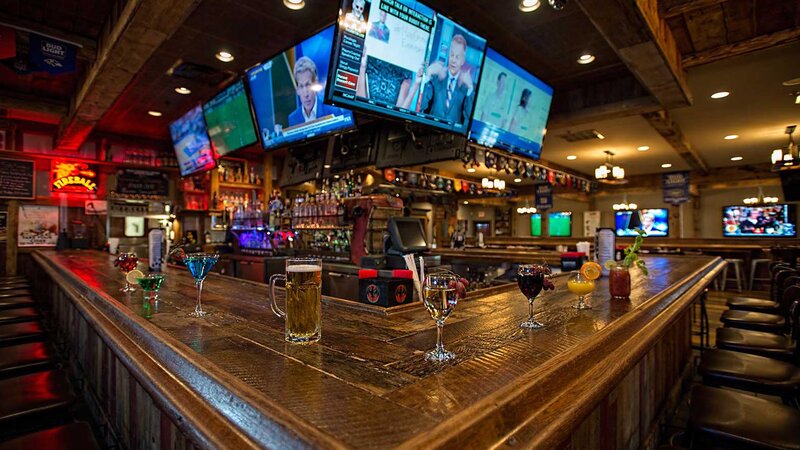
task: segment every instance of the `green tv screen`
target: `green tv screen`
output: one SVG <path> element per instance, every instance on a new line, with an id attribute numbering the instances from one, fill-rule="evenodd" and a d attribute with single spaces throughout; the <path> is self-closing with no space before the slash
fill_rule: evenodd
<path id="1" fill-rule="evenodd" d="M 220 157 L 240 148 L 254 144 L 257 140 L 255 129 L 243 81 L 241 79 L 221 92 L 207 103 L 202 106 L 209 135 L 216 151 Z"/>
<path id="2" fill-rule="evenodd" d="M 549 237 L 567 237 L 571 236 L 571 220 L 572 212 L 554 212 L 549 214 Z"/>
<path id="3" fill-rule="evenodd" d="M 531 236 L 537 237 L 542 236 L 542 227 L 541 214 L 531 214 Z"/>

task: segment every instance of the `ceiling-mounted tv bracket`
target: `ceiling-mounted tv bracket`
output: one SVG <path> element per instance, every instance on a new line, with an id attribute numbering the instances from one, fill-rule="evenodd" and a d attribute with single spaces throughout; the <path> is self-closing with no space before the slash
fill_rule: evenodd
<path id="1" fill-rule="evenodd" d="M 405 129 L 409 134 L 416 147 L 420 149 L 424 147 L 424 143 L 422 141 L 417 139 L 415 132 L 415 128 L 416 128 L 413 124 L 409 123 L 405 123 Z"/>

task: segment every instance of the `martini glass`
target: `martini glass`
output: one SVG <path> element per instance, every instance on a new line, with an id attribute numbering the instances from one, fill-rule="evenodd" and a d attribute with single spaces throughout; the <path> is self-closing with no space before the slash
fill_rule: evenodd
<path id="1" fill-rule="evenodd" d="M 126 276 L 126 281 L 125 285 L 121 290 L 121 292 L 129 293 L 135 291 L 135 289 L 131 283 L 127 281 L 127 274 L 136 268 L 138 261 L 138 256 L 134 253 L 129 252 L 127 253 L 122 253 L 118 255 L 114 262 L 114 266 L 119 268 Z"/>
<path id="2" fill-rule="evenodd" d="M 186 255 L 183 261 L 195 280 L 197 291 L 197 304 L 194 312 L 190 313 L 188 317 L 206 317 L 209 313 L 203 310 L 201 300 L 203 284 L 206 277 L 218 260 L 220 255 L 212 253 L 191 253 Z"/>
<path id="3" fill-rule="evenodd" d="M 164 274 L 158 273 L 151 273 L 137 279 L 137 281 L 144 293 L 144 301 L 154 301 L 158 300 L 158 291 L 165 278 Z"/>

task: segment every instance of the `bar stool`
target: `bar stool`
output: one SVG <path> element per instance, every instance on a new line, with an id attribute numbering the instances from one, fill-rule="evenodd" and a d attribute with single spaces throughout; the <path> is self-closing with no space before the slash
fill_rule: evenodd
<path id="1" fill-rule="evenodd" d="M 25 308 L 17 308 L 0 311 L 0 325 L 16 323 L 37 321 L 41 316 L 37 310 L 31 307 Z"/>
<path id="2" fill-rule="evenodd" d="M 753 291 L 754 283 L 757 281 L 764 281 L 768 282 L 771 281 L 771 277 L 756 277 L 758 266 L 762 264 L 768 264 L 772 261 L 769 259 L 759 258 L 751 260 L 751 265 L 749 281 L 749 291 Z"/>
<path id="3" fill-rule="evenodd" d="M 32 342 L 41 341 L 45 335 L 45 331 L 38 322 L 26 322 L 6 325 L 0 325 L 0 347 Z"/>
<path id="4" fill-rule="evenodd" d="M 19 296 L 15 297 L 0 298 L 0 311 L 4 310 L 20 308 L 24 308 L 29 307 L 37 305 L 31 296 Z"/>
<path id="5" fill-rule="evenodd" d="M 744 264 L 744 260 L 740 259 L 724 259 L 728 264 L 723 272 L 722 277 L 722 283 L 721 289 L 724 290 L 727 288 L 728 276 L 728 270 L 732 264 L 734 268 L 734 275 L 738 292 L 742 292 L 744 283 L 743 282 L 743 278 L 742 265 Z"/>
<path id="6" fill-rule="evenodd" d="M 731 444 L 749 448 L 800 449 L 800 411 L 768 400 L 741 393 L 700 385 L 692 389 L 690 414 L 688 426 L 694 444 L 696 440 L 711 441 L 716 448 L 728 448 Z"/>
<path id="7" fill-rule="evenodd" d="M 35 449 L 47 450 L 51 449 L 68 450 L 100 450 L 91 428 L 86 422 L 78 422 L 44 430 L 19 437 L 0 444 L 0 450 L 30 450 Z"/>
<path id="8" fill-rule="evenodd" d="M 800 369 L 793 364 L 764 357 L 725 350 L 713 349 L 704 353 L 698 368 L 698 373 L 702 375 L 704 385 L 719 387 L 727 387 L 781 397 L 785 403 L 797 407 L 800 393 Z"/>
<path id="9" fill-rule="evenodd" d="M 65 412 L 78 400 L 71 387 L 66 372 L 62 370 L 50 370 L 16 377 L 0 381 L 0 396 L 3 400 L 0 404 L 0 427 L 11 431 L 11 424 L 36 416 L 53 415 Z"/>
<path id="10" fill-rule="evenodd" d="M 24 296 L 32 296 L 32 292 L 28 289 L 12 289 L 14 290 L 0 291 L 0 298 L 8 298 Z"/>
<path id="11" fill-rule="evenodd" d="M 20 281 L 16 282 L 0 282 L 0 290 L 23 289 L 28 289 L 32 286 L 29 282 L 25 281 Z"/>
<path id="12" fill-rule="evenodd" d="M 716 348 L 757 355 L 789 362 L 794 360 L 795 345 L 790 336 L 783 335 L 765 332 L 744 330 L 735 328 L 717 328 L 716 333 Z"/>
<path id="13" fill-rule="evenodd" d="M 0 379 L 22 375 L 51 368 L 57 361 L 55 354 L 48 345 L 42 342 L 31 343 L 11 346 L 0 349 Z"/>

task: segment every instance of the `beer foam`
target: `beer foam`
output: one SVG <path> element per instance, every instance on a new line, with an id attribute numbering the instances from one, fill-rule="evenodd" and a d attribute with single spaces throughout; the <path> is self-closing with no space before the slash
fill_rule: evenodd
<path id="1" fill-rule="evenodd" d="M 287 267 L 286 271 L 293 273 L 303 273 L 316 272 L 321 271 L 321 267 L 317 265 L 304 264 L 306 265 L 295 265 Z"/>

